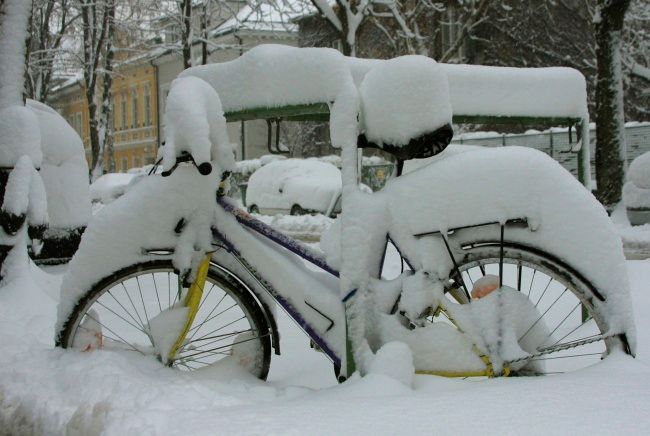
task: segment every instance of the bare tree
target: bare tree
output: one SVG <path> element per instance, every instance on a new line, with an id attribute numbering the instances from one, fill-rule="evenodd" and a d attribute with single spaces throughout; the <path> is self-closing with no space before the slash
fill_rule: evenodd
<path id="1" fill-rule="evenodd" d="M 61 46 L 70 27 L 79 16 L 74 10 L 70 8 L 69 0 L 34 0 L 32 4 L 32 11 L 29 28 L 29 36 L 27 44 L 27 64 L 25 86 L 28 97 L 42 102 L 46 101 L 52 86 L 52 80 L 56 62 L 61 60 L 63 50 Z"/>
<path id="2" fill-rule="evenodd" d="M 631 0 L 599 0 L 594 18 L 597 45 L 596 52 L 598 74 L 596 85 L 596 139 L 597 143 L 596 154 L 596 165 L 597 191 L 599 199 L 603 204 L 612 206 L 620 201 L 624 177 L 626 153 L 626 146 L 624 132 L 624 113 L 621 53 L 622 33 L 625 14 Z"/>
<path id="3" fill-rule="evenodd" d="M 632 0 L 625 17 L 625 22 L 623 30 L 622 59 L 624 69 L 625 109 L 626 118 L 633 120 L 650 120 L 650 0 Z"/>
<path id="4" fill-rule="evenodd" d="M 82 66 L 89 117 L 91 152 L 92 159 L 91 166 L 91 179 L 94 180 L 103 174 L 104 170 L 103 163 L 104 148 L 106 137 L 110 130 L 110 113 L 112 109 L 110 102 L 110 75 L 112 71 L 112 61 L 113 57 L 112 42 L 114 34 L 115 0 L 76 0 L 76 5 L 80 12 L 82 32 Z M 108 88 L 105 81 L 100 96 L 98 94 L 99 78 L 109 82 Z M 102 101 L 101 108 L 98 108 L 98 101 L 100 97 Z"/>

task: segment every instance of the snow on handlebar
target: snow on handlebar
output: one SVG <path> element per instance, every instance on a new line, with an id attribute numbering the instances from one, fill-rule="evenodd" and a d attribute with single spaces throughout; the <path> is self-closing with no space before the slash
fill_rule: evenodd
<path id="1" fill-rule="evenodd" d="M 163 176 L 169 176 L 181 162 L 190 162 L 197 168 L 200 174 L 207 175 L 212 173 L 213 163 L 217 165 L 219 173 L 229 169 L 234 165 L 234 157 L 232 147 L 228 138 L 225 119 L 218 94 L 207 82 L 195 77 L 176 78 L 172 83 L 167 99 L 167 105 L 165 115 L 165 129 L 166 145 L 162 148 L 163 166 Z"/>
<path id="2" fill-rule="evenodd" d="M 212 170 L 212 164 L 206 161 L 198 165 L 195 160 L 191 154 L 187 153 L 183 153 L 180 157 L 177 157 L 174 165 L 168 170 L 162 172 L 161 175 L 164 177 L 170 176 L 180 163 L 186 162 L 190 162 L 196 167 L 200 174 L 205 176 L 211 174 Z"/>

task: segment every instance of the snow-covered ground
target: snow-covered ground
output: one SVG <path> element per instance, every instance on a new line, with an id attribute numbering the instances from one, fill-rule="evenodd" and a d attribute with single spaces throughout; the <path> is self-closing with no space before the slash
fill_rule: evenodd
<path id="1" fill-rule="evenodd" d="M 416 375 L 414 386 L 408 387 L 391 378 L 378 374 L 352 378 L 342 385 L 336 383 L 331 365 L 325 357 L 309 348 L 307 339 L 284 314 L 279 319 L 282 336 L 282 356 L 274 356 L 268 382 L 261 382 L 233 368 L 206 374 L 188 374 L 162 367 L 152 359 L 104 352 L 78 353 L 53 348 L 53 331 L 60 278 L 65 267 L 50 269 L 45 273 L 34 267 L 31 277 L 2 288 L 0 295 L 0 405 L 0 434 L 109 434 L 130 435 L 181 434 L 415 434 L 646 434 L 650 423 L 646 405 L 650 397 L 650 319 L 644 315 L 650 310 L 650 260 L 627 261 L 632 284 L 639 343 L 637 360 L 618 354 L 591 368 L 575 373 L 543 378 L 476 380 L 456 380 Z M 400 268 L 394 255 L 389 261 L 389 270 Z"/>

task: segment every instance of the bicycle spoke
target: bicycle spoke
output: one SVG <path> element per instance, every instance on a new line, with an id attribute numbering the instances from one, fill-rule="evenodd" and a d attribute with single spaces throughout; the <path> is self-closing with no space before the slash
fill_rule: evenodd
<path id="1" fill-rule="evenodd" d="M 162 307 L 158 291 L 157 286 L 156 279 L 155 281 L 155 276 L 152 272 L 151 277 L 152 275 L 152 280 L 154 287 L 155 292 L 156 294 L 157 300 L 159 307 L 160 312 L 162 312 Z"/>
<path id="2" fill-rule="evenodd" d="M 121 340 L 122 339 L 115 338 L 106 334 L 106 333 L 102 331 L 101 333 L 102 337 L 102 340 L 108 339 L 117 343 L 122 343 L 127 346 L 132 348 L 134 351 L 138 351 L 131 345 Z M 87 328 L 80 325 L 78 328 L 92 333 L 96 333 L 95 331 Z"/>
<path id="3" fill-rule="evenodd" d="M 171 279 L 169 271 L 167 274 L 168 282 L 168 307 L 171 307 Z"/>
<path id="4" fill-rule="evenodd" d="M 125 312 L 125 313 L 131 317 L 136 324 L 140 325 L 142 330 L 146 329 L 145 328 L 144 325 L 140 324 L 133 316 L 129 310 L 127 310 L 110 291 L 107 291 L 107 292 Z"/>
<path id="5" fill-rule="evenodd" d="M 574 354 L 566 356 L 559 356 L 545 357 L 535 358 L 528 361 L 528 362 L 541 361 L 549 360 L 562 359 L 573 358 L 591 356 L 602 355 L 602 353 L 583 353 L 581 354 Z"/>
<path id="6" fill-rule="evenodd" d="M 199 339 L 201 339 L 210 334 L 214 333 L 223 329 L 235 323 L 236 322 L 240 321 L 245 318 L 247 317 L 245 315 L 227 324 L 218 328 L 217 329 L 210 332 L 205 335 L 198 338 Z"/>
<path id="7" fill-rule="evenodd" d="M 189 341 L 186 341 L 185 344 L 187 344 L 209 340 L 210 340 L 218 338 L 225 338 L 238 335 L 239 334 L 247 332 L 254 332 L 258 330 L 249 329 L 245 329 L 247 330 L 236 331 L 234 332 L 221 335 L 217 335 L 213 336 L 203 337 Z"/>
<path id="8" fill-rule="evenodd" d="M 588 323 L 589 321 L 593 319 L 593 318 L 590 317 L 584 321 L 583 322 L 568 333 L 553 344 L 552 345 L 552 346 L 557 344 L 576 331 L 581 327 L 582 327 Z"/>
<path id="9" fill-rule="evenodd" d="M 125 285 L 124 286 L 124 282 L 121 283 L 125 293 L 126 293 L 128 300 L 130 301 L 133 308 L 136 314 L 136 315 L 140 321 L 140 323 L 144 328 L 144 324 L 145 325 L 140 316 L 139 313 L 136 308 Z"/>
<path id="10" fill-rule="evenodd" d="M 86 316 L 93 320 L 117 337 L 123 342 L 131 347 L 136 351 L 140 352 L 141 354 L 146 355 L 146 354 L 129 342 L 127 341 L 119 335 L 96 319 L 90 315 L 91 314 L 86 313 Z"/>
<path id="11" fill-rule="evenodd" d="M 208 291 L 203 297 L 202 301 L 201 301 L 197 310 L 197 314 L 198 313 L 205 302 L 208 299 L 211 292 L 215 287 L 215 284 L 212 284 L 211 288 Z"/>
<path id="12" fill-rule="evenodd" d="M 267 335 L 262 336 L 258 336 L 240 341 L 232 343 L 233 344 L 225 345 L 206 350 L 200 351 L 199 352 L 186 355 L 185 358 L 203 354 L 211 352 L 218 350 L 221 350 L 225 348 L 232 347 L 239 344 L 249 342 L 254 340 L 258 340 L 269 335 L 269 333 L 265 334 Z"/>
<path id="13" fill-rule="evenodd" d="M 553 280 L 553 277 L 549 277 L 549 281 L 546 286 L 542 294 L 539 298 L 535 304 L 535 306 L 536 308 L 546 293 L 550 285 Z"/>
<path id="14" fill-rule="evenodd" d="M 551 338 L 553 334 L 575 311 L 581 304 L 581 302 L 578 302 L 578 303 L 564 318 L 549 334 L 547 337 L 547 338 Z"/>
<path id="15" fill-rule="evenodd" d="M 128 324 L 132 326 L 146 335 L 147 335 L 147 332 L 138 326 L 132 323 L 111 309 L 98 300 L 97 303 L 121 319 Z"/>
<path id="16" fill-rule="evenodd" d="M 139 292 L 143 306 L 144 311 L 146 320 L 147 320 L 147 325 L 149 325 L 149 319 L 144 300 L 141 287 L 138 276 L 135 277 Z"/>
<path id="17" fill-rule="evenodd" d="M 227 339 L 231 337 L 236 336 L 241 333 L 237 332 L 230 334 L 220 335 L 208 337 L 201 339 L 201 338 L 194 341 L 192 342 L 196 342 L 209 340 L 212 338 L 218 338 L 202 344 L 198 347 L 204 347 Z M 252 331 L 250 329 L 246 331 Z M 218 339 L 219 336 L 223 336 L 219 338 Z"/>
<path id="18" fill-rule="evenodd" d="M 567 291 L 567 287 L 565 289 L 555 301 L 548 307 L 544 313 L 542 313 L 529 329 L 517 340 L 521 341 L 533 328 L 549 311 L 557 302 Z"/>
<path id="19" fill-rule="evenodd" d="M 203 325 L 209 321 L 214 318 L 214 317 L 210 318 L 212 314 L 218 307 L 225 298 L 228 295 L 224 293 L 224 295 L 219 301 L 206 316 L 203 321 L 203 322 L 194 327 L 190 329 L 188 333 L 192 333 L 189 338 L 191 340 L 196 334 Z M 215 317 L 224 312 L 225 311 L 222 311 L 215 315 Z M 236 303 L 233 305 L 235 306 L 238 304 Z"/>
<path id="20" fill-rule="evenodd" d="M 537 271 L 536 269 L 533 269 L 533 273 L 530 284 L 529 290 L 527 294 L 527 295 L 529 298 L 532 290 L 533 282 L 534 284 L 535 275 Z"/>

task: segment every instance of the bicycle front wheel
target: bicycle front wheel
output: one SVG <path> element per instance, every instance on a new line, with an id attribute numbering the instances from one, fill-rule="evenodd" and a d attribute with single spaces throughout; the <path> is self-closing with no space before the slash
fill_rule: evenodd
<path id="1" fill-rule="evenodd" d="M 153 261 L 127 267 L 101 280 L 78 302 L 61 331 L 60 342 L 61 347 L 76 349 L 81 351 L 102 350 L 155 356 L 159 360 L 164 361 L 156 350 L 159 348 L 149 322 L 180 301 L 179 280 L 170 261 Z M 198 311 L 182 346 L 168 365 L 181 370 L 190 371 L 234 361 L 256 377 L 265 379 L 268 373 L 271 355 L 271 331 L 262 310 L 256 300 L 234 279 L 216 268 L 210 267 Z"/>

